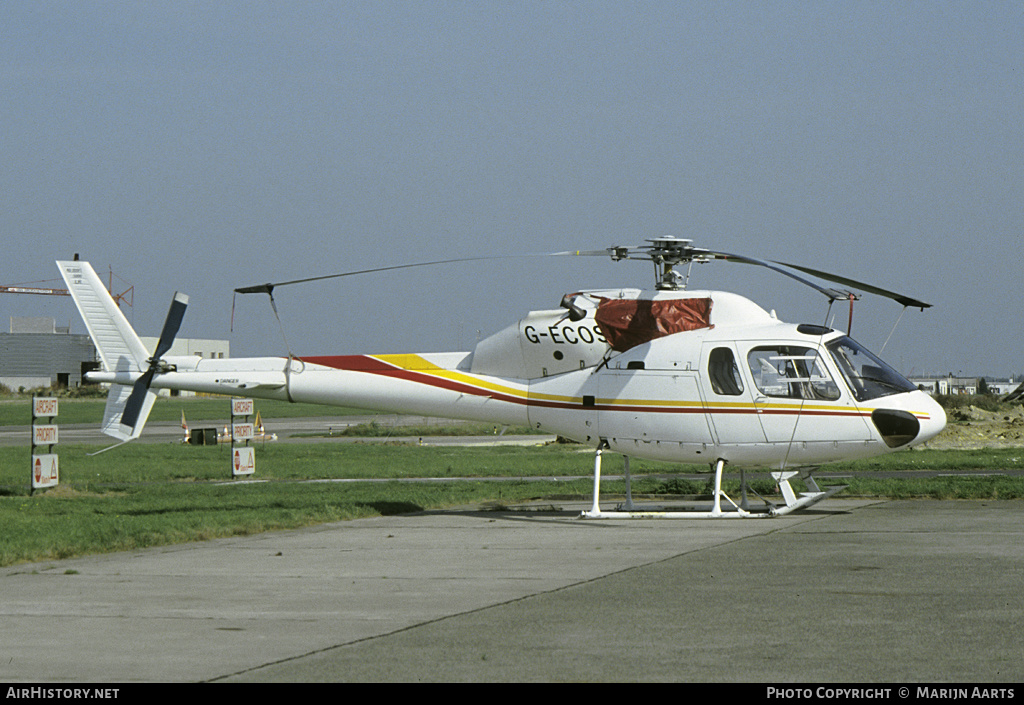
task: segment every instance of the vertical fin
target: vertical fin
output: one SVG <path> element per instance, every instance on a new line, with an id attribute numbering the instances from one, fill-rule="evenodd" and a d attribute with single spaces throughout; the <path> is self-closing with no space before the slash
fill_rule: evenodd
<path id="1" fill-rule="evenodd" d="M 122 417 L 128 400 L 134 387 L 118 384 L 112 384 L 108 393 L 101 430 L 106 434 L 123 442 L 133 440 L 140 435 L 157 396 L 153 390 L 147 390 L 134 426 L 122 424 Z"/>
<path id="2" fill-rule="evenodd" d="M 104 286 L 102 281 L 88 262 L 76 261 L 57 261 L 58 266 L 99 354 L 104 370 L 109 372 L 143 371 L 146 367 L 150 354 Z"/>
<path id="3" fill-rule="evenodd" d="M 104 372 L 141 373 L 148 368 L 149 352 L 104 286 L 102 281 L 88 262 L 78 261 L 58 261 L 57 265 L 68 287 L 100 358 Z M 147 390 L 133 425 L 122 425 L 121 418 L 134 387 L 122 384 L 112 384 L 107 399 L 102 426 L 103 432 L 123 442 L 137 438 L 141 432 L 156 397 L 155 392 Z"/>

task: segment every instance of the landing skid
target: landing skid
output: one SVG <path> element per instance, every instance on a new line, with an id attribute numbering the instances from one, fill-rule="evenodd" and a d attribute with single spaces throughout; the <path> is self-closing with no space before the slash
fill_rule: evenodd
<path id="1" fill-rule="evenodd" d="M 738 505 L 722 489 L 722 478 L 726 461 L 720 458 L 715 465 L 715 487 L 712 506 L 708 511 L 696 510 L 640 509 L 632 503 L 629 457 L 625 456 L 626 501 L 610 512 L 600 509 L 600 486 L 602 446 L 595 451 L 593 498 L 592 508 L 582 513 L 580 518 L 593 519 L 630 519 L 649 518 L 653 519 L 734 518 L 770 518 L 785 515 L 797 510 L 807 508 L 841 490 L 845 486 L 833 486 L 823 491 L 811 476 L 812 469 L 786 470 L 769 473 L 777 482 L 783 495 L 784 505 L 774 504 L 763 498 L 765 508 L 751 509 L 748 501 L 745 474 L 741 473 L 741 500 Z M 789 482 L 795 478 L 802 480 L 809 491 L 797 494 Z"/>

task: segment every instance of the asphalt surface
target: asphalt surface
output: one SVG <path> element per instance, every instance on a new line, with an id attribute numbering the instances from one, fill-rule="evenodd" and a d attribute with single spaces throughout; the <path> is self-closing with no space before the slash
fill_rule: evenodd
<path id="1" fill-rule="evenodd" d="M 1012 501 L 865 501 L 830 499 L 798 515 L 756 520 L 584 520 L 577 517 L 584 505 L 529 506 L 494 513 L 474 508 L 357 520 L 302 530 L 0 569 L 0 682 L 38 682 L 576 681 L 988 683 L 1020 681 L 1024 671 L 1024 544 L 1023 503 Z"/>

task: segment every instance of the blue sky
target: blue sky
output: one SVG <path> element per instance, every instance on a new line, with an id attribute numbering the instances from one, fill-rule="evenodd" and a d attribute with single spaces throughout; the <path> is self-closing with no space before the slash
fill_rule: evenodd
<path id="1" fill-rule="evenodd" d="M 607 247 L 671 235 L 724 251 L 806 264 L 907 293 L 935 306 L 905 313 L 882 355 L 906 373 L 1021 374 L 1021 227 L 1024 216 L 1024 4 L 978 2 L 78 2 L 5 2 L 0 45 L 0 226 L 5 244 L 1 285 L 54 279 L 54 260 L 76 254 L 134 286 L 135 304 L 127 313 L 142 334 L 156 335 L 175 289 L 192 297 L 181 335 L 230 338 L 234 355 L 284 354 L 284 341 L 264 296 L 238 300 L 231 332 L 231 290 L 237 286 L 424 260 Z M 651 285 L 651 267 L 641 263 L 531 257 L 394 272 L 280 289 L 277 298 L 288 343 L 296 354 L 463 350 L 533 309 L 556 307 L 562 294 L 584 288 Z M 691 287 L 734 289 L 795 322 L 824 320 L 825 300 L 809 289 L 754 268 L 712 263 L 696 268 Z M 896 303 L 865 298 L 855 309 L 853 335 L 878 352 L 901 311 Z M 52 315 L 83 332 L 69 298 L 0 296 L 0 321 L 19 315 Z"/>

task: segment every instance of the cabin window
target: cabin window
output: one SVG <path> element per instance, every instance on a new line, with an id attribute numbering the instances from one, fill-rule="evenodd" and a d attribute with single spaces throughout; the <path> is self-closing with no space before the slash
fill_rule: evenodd
<path id="1" fill-rule="evenodd" d="M 712 388 L 716 394 L 736 396 L 743 393 L 743 385 L 738 366 L 732 348 L 720 347 L 712 350 L 709 356 L 708 365 L 708 372 Z"/>
<path id="2" fill-rule="evenodd" d="M 762 395 L 773 397 L 818 400 L 837 400 L 840 396 L 839 388 L 833 380 L 816 349 L 800 346 L 779 345 L 754 347 L 747 356 L 748 364 L 756 386 Z"/>

